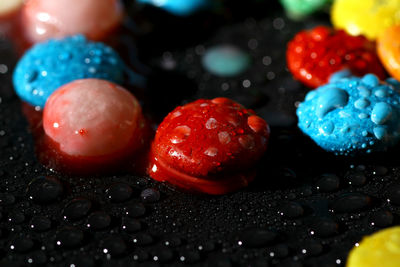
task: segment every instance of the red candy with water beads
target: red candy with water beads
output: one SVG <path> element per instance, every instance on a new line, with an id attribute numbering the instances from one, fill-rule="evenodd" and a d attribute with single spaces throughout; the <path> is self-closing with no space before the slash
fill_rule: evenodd
<path id="1" fill-rule="evenodd" d="M 269 127 L 263 119 L 255 115 L 253 111 L 246 109 L 241 105 L 227 98 L 216 98 L 212 100 L 202 99 L 177 108 L 169 114 L 159 126 L 150 153 L 150 162 L 148 170 L 151 177 L 159 181 L 165 181 L 169 183 L 188 190 L 212 194 L 224 194 L 238 189 L 247 185 L 254 177 L 254 164 L 266 150 L 269 136 Z"/>
<path id="2" fill-rule="evenodd" d="M 43 126 L 45 134 L 41 144 L 41 157 L 50 167 L 54 166 L 58 169 L 82 173 L 107 169 L 119 164 L 143 148 L 149 135 L 142 113 L 141 108 L 136 98 L 129 92 L 123 88 L 111 82 L 97 79 L 85 79 L 72 82 L 61 87 L 52 94 L 47 101 L 43 113 Z"/>
<path id="3" fill-rule="evenodd" d="M 328 27 L 322 26 L 318 26 L 311 30 L 307 31 L 301 31 L 289 42 L 287 50 L 287 65 L 294 77 L 309 87 L 315 88 L 328 82 L 330 75 L 337 71 L 346 68 L 350 69 L 356 75 L 361 76 L 368 73 L 376 74 L 379 78 L 384 79 L 386 75 L 377 55 L 375 49 L 375 44 L 362 36 L 351 36 L 342 30 L 334 30 Z"/>
<path id="4" fill-rule="evenodd" d="M 102 40 L 115 28 L 120 24 L 123 16 L 123 8 L 120 0 L 80 0 L 76 1 L 66 0 L 28 0 L 23 8 L 22 15 L 22 19 L 23 23 L 22 27 L 26 37 L 29 42 L 34 43 L 46 40 L 50 38 L 59 38 L 71 35 L 80 34 L 86 35 L 89 39 L 96 40 Z"/>

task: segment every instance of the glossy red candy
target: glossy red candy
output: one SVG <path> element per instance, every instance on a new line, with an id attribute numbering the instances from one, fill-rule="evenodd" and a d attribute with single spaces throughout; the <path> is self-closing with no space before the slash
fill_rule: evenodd
<path id="1" fill-rule="evenodd" d="M 95 168 L 100 168 L 119 163 L 142 148 L 145 142 L 145 123 L 140 106 L 136 98 L 129 92 L 123 88 L 111 82 L 97 79 L 85 79 L 72 82 L 61 87 L 52 94 L 47 101 L 43 113 L 43 126 L 45 134 L 48 159 L 60 161 L 54 165 L 83 171 Z"/>
<path id="2" fill-rule="evenodd" d="M 187 105 L 178 107 L 168 115 L 160 125 L 156 133 L 155 139 L 152 145 L 148 171 L 151 177 L 160 181 L 165 181 L 188 190 L 212 194 L 222 194 L 233 191 L 245 186 L 253 179 L 255 174 L 253 169 L 254 165 L 266 150 L 269 136 L 269 127 L 263 119 L 255 115 L 253 111 L 246 109 L 241 105 L 227 98 L 216 98 L 212 100 L 201 99 Z"/>
<path id="3" fill-rule="evenodd" d="M 100 40 L 104 38 L 116 27 L 120 24 L 123 14 L 123 8 L 120 0 L 78 0 L 74 1 L 68 0 L 28 0 L 25 5 L 22 12 L 23 28 L 27 39 L 32 43 L 40 42 L 50 38 L 60 38 L 71 35 L 80 34 L 86 35 L 89 39 L 96 40 Z"/>
<path id="4" fill-rule="evenodd" d="M 368 73 L 376 74 L 379 78 L 384 79 L 386 75 L 377 55 L 375 49 L 375 43 L 368 40 L 362 36 L 352 36 L 341 30 L 334 30 L 328 27 L 322 26 L 318 26 L 311 30 L 307 31 L 301 31 L 289 42 L 287 50 L 287 65 L 294 77 L 309 87 L 315 88 L 328 82 L 330 75 L 337 71 L 347 68 L 351 70 L 355 75 L 361 76 Z"/>

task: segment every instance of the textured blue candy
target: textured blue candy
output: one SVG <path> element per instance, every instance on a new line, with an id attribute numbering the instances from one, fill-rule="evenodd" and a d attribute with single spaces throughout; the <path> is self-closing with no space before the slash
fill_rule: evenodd
<path id="1" fill-rule="evenodd" d="M 298 127 L 315 141 L 321 148 L 339 155 L 348 155 L 368 153 L 375 151 L 383 151 L 397 143 L 400 139 L 400 104 L 399 83 L 392 79 L 381 83 L 375 75 L 368 74 L 361 78 L 352 76 L 348 73 L 342 72 L 332 76 L 329 83 L 307 94 L 304 102 L 300 104 L 297 110 L 297 115 L 299 120 Z"/>
<path id="2" fill-rule="evenodd" d="M 79 35 L 57 40 L 51 40 L 37 44 L 26 53 L 17 64 L 13 76 L 13 81 L 15 90 L 21 99 L 33 105 L 43 107 L 47 99 L 56 89 L 65 84 L 77 79 L 90 78 L 96 78 L 108 80 L 117 83 L 122 83 L 124 79 L 124 71 L 125 67 L 123 62 L 116 52 L 111 48 L 101 43 L 93 42 L 86 40 L 84 36 Z"/>
<path id="3" fill-rule="evenodd" d="M 212 1 L 208 0 L 137 0 L 138 3 L 148 4 L 164 9 L 164 10 L 177 16 L 188 16 L 198 11 L 206 8 L 210 6 Z"/>
<path id="4" fill-rule="evenodd" d="M 204 68 L 211 73 L 218 76 L 227 77 L 234 76 L 239 74 L 245 71 L 250 65 L 250 58 L 248 54 L 237 48 L 233 46 L 229 45 L 220 45 L 222 46 L 217 46 L 207 49 L 202 59 L 202 63 Z"/>

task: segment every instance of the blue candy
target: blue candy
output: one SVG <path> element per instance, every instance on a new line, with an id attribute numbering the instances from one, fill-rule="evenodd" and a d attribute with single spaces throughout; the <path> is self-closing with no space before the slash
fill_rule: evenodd
<path id="1" fill-rule="evenodd" d="M 332 76 L 329 83 L 307 94 L 304 102 L 299 105 L 297 112 L 299 128 L 325 150 L 340 155 L 368 154 L 374 151 L 384 151 L 389 147 L 395 145 L 400 139 L 400 102 L 399 83 L 391 79 L 385 82 L 380 82 L 376 75 L 368 74 L 360 78 L 342 72 Z"/>
<path id="2" fill-rule="evenodd" d="M 164 9 L 164 10 L 177 16 L 188 16 L 198 11 L 206 8 L 210 6 L 212 1 L 208 0 L 137 0 L 138 3 L 147 4 L 148 4 Z"/>
<path id="3" fill-rule="evenodd" d="M 122 83 L 124 79 L 125 66 L 123 62 L 116 52 L 111 48 L 101 43 L 97 43 L 86 40 L 84 36 L 79 35 L 57 40 L 56 39 L 37 44 L 26 53 L 17 64 L 13 76 L 14 89 L 21 99 L 33 105 L 43 107 L 47 99 L 56 89 L 65 84 L 78 79 L 89 78 L 95 78 L 108 80 L 117 83 Z"/>
<path id="4" fill-rule="evenodd" d="M 220 46 L 216 46 L 211 48 L 206 51 L 202 59 L 202 63 L 204 68 L 211 73 L 218 76 L 227 77 L 234 76 L 239 74 L 245 71 L 249 67 L 251 62 L 249 55 L 237 48 L 233 46 L 229 45 L 222 45 Z"/>

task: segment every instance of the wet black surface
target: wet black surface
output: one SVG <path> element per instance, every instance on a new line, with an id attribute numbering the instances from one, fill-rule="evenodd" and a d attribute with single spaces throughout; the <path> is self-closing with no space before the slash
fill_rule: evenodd
<path id="1" fill-rule="evenodd" d="M 124 174 L 114 176 L 82 177 L 64 175 L 42 167 L 35 158 L 33 139 L 21 111 L 20 102 L 13 92 L 10 78 L 16 59 L 13 55 L 11 45 L 5 40 L 0 41 L 0 70 L 8 69 L 0 74 L 0 266 L 156 266 L 165 265 L 176 266 L 188 264 L 198 266 L 344 266 L 348 252 L 362 236 L 399 223 L 400 207 L 400 161 L 397 147 L 386 153 L 364 158 L 341 158 L 325 153 L 300 133 L 296 127 L 295 106 L 297 101 L 301 101 L 307 90 L 291 78 L 285 67 L 285 44 L 300 29 L 329 21 L 327 16 L 315 17 L 300 23 L 287 20 L 277 4 L 252 1 L 239 4 L 231 3 L 227 10 L 199 14 L 193 18 L 179 19 L 149 8 L 142 10 L 131 10 L 135 19 L 137 35 L 131 38 L 137 42 L 137 52 L 147 67 L 141 70 L 149 76 L 148 87 L 143 91 L 142 100 L 146 110 L 158 121 L 176 105 L 201 97 L 212 98 L 218 96 L 230 97 L 255 110 L 270 123 L 272 132 L 269 149 L 258 168 L 258 177 L 249 187 L 238 192 L 219 197 L 188 194 L 142 177 Z M 235 44 L 252 56 L 252 66 L 242 75 L 228 79 L 217 77 L 206 72 L 201 65 L 201 57 L 207 47 L 223 43 Z"/>

